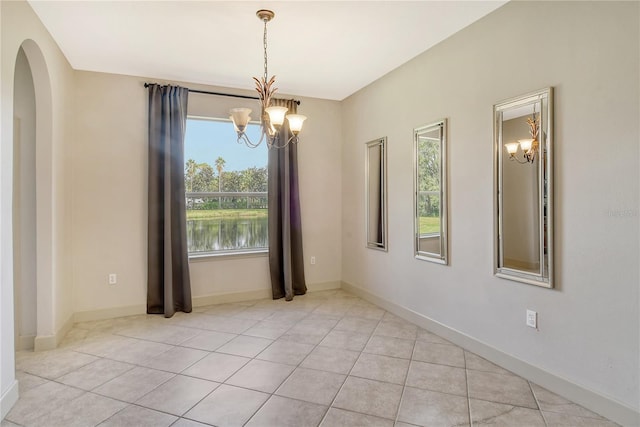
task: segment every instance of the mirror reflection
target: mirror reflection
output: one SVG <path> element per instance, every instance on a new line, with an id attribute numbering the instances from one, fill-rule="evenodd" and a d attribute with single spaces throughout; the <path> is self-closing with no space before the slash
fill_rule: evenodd
<path id="1" fill-rule="evenodd" d="M 495 106 L 496 129 L 497 179 L 497 226 L 495 271 L 498 276 L 527 283 L 548 287 L 552 287 L 551 274 L 551 235 L 550 173 L 551 169 L 550 144 L 550 103 L 551 89 L 546 90 L 504 102 Z"/>
<path id="2" fill-rule="evenodd" d="M 367 230 L 367 247 L 382 250 L 386 250 L 387 233 L 386 220 L 386 137 L 366 143 L 366 190 Z"/>
<path id="3" fill-rule="evenodd" d="M 446 194 L 446 119 L 414 130 L 415 162 L 415 253 L 417 258 L 447 264 L 447 240 L 446 236 L 447 222 L 446 209 L 447 205 Z"/>
<path id="4" fill-rule="evenodd" d="M 539 180 L 539 170 L 538 165 L 540 158 L 532 145 L 529 149 L 519 147 L 515 153 L 509 152 L 508 144 L 517 144 L 521 146 L 523 141 L 531 141 L 531 136 L 528 132 L 528 121 L 535 116 L 535 121 L 539 122 L 539 113 L 533 112 L 540 109 L 539 102 L 506 112 L 503 116 L 502 127 L 503 141 L 519 141 L 506 143 L 505 148 L 509 154 L 508 161 L 504 162 L 502 170 L 502 220 L 503 237 L 502 244 L 502 259 L 504 267 L 534 273 L 540 272 L 541 255 L 539 251 L 540 245 L 540 225 L 538 219 L 540 197 L 538 184 Z"/>

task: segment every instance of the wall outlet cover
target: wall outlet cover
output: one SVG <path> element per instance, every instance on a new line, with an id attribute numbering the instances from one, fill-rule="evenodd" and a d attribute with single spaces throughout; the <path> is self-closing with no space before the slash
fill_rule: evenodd
<path id="1" fill-rule="evenodd" d="M 527 326 L 538 329 L 537 328 L 537 312 L 536 312 L 532 310 L 526 310 L 526 322 Z"/>

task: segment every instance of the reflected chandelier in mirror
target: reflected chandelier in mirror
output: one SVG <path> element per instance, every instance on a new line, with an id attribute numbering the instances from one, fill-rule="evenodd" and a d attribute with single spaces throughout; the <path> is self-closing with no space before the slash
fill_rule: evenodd
<path id="1" fill-rule="evenodd" d="M 552 124 L 552 87 L 511 99 L 494 105 L 494 225 L 494 273 L 499 277 L 549 288 L 553 287 L 553 204 L 552 191 L 553 187 Z"/>
<path id="2" fill-rule="evenodd" d="M 536 105 L 533 103 L 533 111 L 531 117 L 526 118 L 526 122 L 529 127 L 529 135 L 532 138 L 519 139 L 515 142 L 509 142 L 504 145 L 509 155 L 509 161 L 516 161 L 521 164 L 528 163 L 533 163 L 539 148 L 539 143 L 538 139 L 540 122 L 540 117 L 535 110 Z M 518 159 L 517 154 L 519 148 L 520 148 L 524 159 L 522 160 Z"/>

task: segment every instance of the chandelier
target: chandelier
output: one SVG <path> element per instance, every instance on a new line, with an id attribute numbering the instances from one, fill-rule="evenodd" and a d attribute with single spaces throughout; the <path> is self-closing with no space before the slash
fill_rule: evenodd
<path id="1" fill-rule="evenodd" d="M 515 142 L 505 144 L 505 147 L 509 155 L 509 160 L 514 160 L 522 164 L 529 163 L 533 163 L 539 148 L 538 135 L 539 137 L 540 116 L 536 114 L 534 104 L 534 110 L 531 117 L 528 117 L 526 120 L 531 138 L 525 139 L 521 139 Z M 517 158 L 516 155 L 519 147 L 522 151 L 524 157 L 522 161 Z"/>
<path id="2" fill-rule="evenodd" d="M 306 116 L 297 114 L 287 114 L 288 108 L 281 106 L 271 106 L 272 97 L 277 90 L 274 86 L 275 76 L 268 78 L 267 65 L 267 23 L 276 16 L 273 11 L 261 9 L 256 12 L 257 17 L 264 23 L 263 43 L 264 53 L 264 76 L 260 79 L 253 77 L 261 104 L 261 133 L 260 140 L 255 143 L 251 141 L 245 132 L 247 125 L 251 119 L 250 115 L 252 110 L 248 108 L 234 108 L 230 110 L 230 116 L 237 134 L 237 143 L 244 143 L 251 148 L 258 147 L 265 138 L 268 148 L 283 148 L 292 143 L 297 143 L 299 133 Z M 279 131 L 286 117 L 292 136 L 285 141 L 281 141 Z"/>

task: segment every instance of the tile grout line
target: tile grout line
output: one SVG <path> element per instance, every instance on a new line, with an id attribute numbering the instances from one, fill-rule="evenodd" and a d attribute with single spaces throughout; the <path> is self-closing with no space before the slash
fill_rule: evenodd
<path id="1" fill-rule="evenodd" d="M 135 363 L 126 362 L 109 358 L 110 357 L 96 355 L 88 353 L 87 354 L 98 357 L 98 359 L 103 360 L 111 360 L 117 362 L 124 363 L 132 365 L 132 368 L 131 368 L 119 375 L 95 387 L 91 390 L 85 390 L 78 387 L 70 386 L 71 387 L 79 389 L 85 392 L 91 393 L 95 395 L 115 400 L 120 401 L 127 404 L 128 406 L 132 405 L 148 409 L 157 410 L 152 408 L 148 408 L 136 402 L 152 392 L 162 385 L 179 375 L 202 380 L 217 383 L 217 381 L 213 381 L 187 375 L 182 374 L 183 371 L 187 369 L 194 364 L 208 356 L 204 356 L 199 360 L 194 362 L 180 372 L 176 373 L 177 372 L 163 370 L 142 365 Z M 97 388 L 125 374 L 136 367 L 140 367 L 164 372 L 166 372 L 174 375 L 158 386 L 146 393 L 134 402 L 130 402 L 108 396 L 104 395 L 98 393 L 93 391 Z M 341 317 L 336 317 L 337 322 L 322 338 L 314 347 L 309 354 L 315 350 L 320 344 L 325 337 L 331 332 L 335 330 L 345 332 L 353 333 L 353 331 L 349 331 L 334 329 L 340 322 L 342 320 L 347 317 L 352 317 L 357 319 L 372 320 L 376 320 L 370 318 L 355 316 L 348 316 L 349 311 L 344 312 Z M 384 312 L 382 316 L 377 320 L 376 326 L 369 335 L 367 342 L 363 347 L 363 350 L 371 339 L 373 338 L 375 331 L 380 323 L 384 320 L 384 316 L 387 312 L 383 310 Z M 313 315 L 318 306 L 311 311 L 308 312 L 307 315 L 300 319 L 301 321 Z M 345 376 L 345 380 L 350 375 L 353 368 L 359 359 L 363 352 L 361 350 L 358 358 L 350 370 L 350 372 Z M 234 372 L 228 377 L 223 381 L 226 381 L 236 373 L 250 362 L 250 361 L 244 365 Z M 212 353 L 216 353 L 218 348 L 220 348 L 226 344 L 223 343 L 215 350 L 211 351 L 203 350 L 210 354 Z M 149 342 L 158 342 L 146 340 L 136 337 L 126 337 L 129 338 Z M 308 354 L 304 359 L 295 366 L 293 373 L 304 361 L 308 356 Z M 298 324 L 293 324 L 288 330 L 284 332 L 281 336 L 287 334 L 285 333 L 294 328 Z M 158 410 L 160 412 L 173 416 L 183 417 L 182 416 Z M 166 344 L 172 346 L 172 348 L 179 347 L 186 348 L 179 345 L 175 345 L 161 342 L 159 343 Z M 151 358 L 152 359 L 159 356 L 167 351 L 172 349 L 168 349 Z M 301 399 L 292 398 L 292 399 L 308 403 L 314 403 L 312 402 L 308 402 Z M 313 368 L 304 368 L 306 369 L 317 370 L 321 372 L 328 372 Z M 246 330 L 235 336 L 246 336 L 242 334 L 247 331 Z M 114 333 L 110 333 L 107 335 L 121 336 Z M 252 358 L 248 358 L 251 360 L 262 360 L 260 359 L 256 359 L 255 356 Z M 349 308 L 352 309 L 356 304 L 352 303 Z M 290 374 L 281 384 L 280 386 L 292 375 Z M 87 364 L 82 366 L 86 366 L 92 363 L 97 362 L 97 360 Z M 331 319 L 332 315 L 323 315 Z M 257 391 L 252 389 L 241 387 L 251 391 Z M 277 390 L 270 394 L 270 396 L 274 395 Z M 218 383 L 217 389 L 220 385 L 225 383 Z M 60 383 L 58 381 L 54 380 L 49 380 L 55 382 Z M 189 410 L 194 409 L 192 408 L 198 404 L 192 406 Z M 212 393 L 215 389 L 207 395 L 207 396 Z M 349 411 L 352 412 L 359 413 L 356 411 Z M 219 353 L 217 354 L 226 354 L 224 353 Z M 200 329 L 198 328 L 192 328 L 193 329 Z M 378 381 L 381 382 L 387 382 L 385 381 Z M 394 383 L 387 383 L 390 384 L 396 384 Z M 371 415 L 369 414 L 362 414 L 365 415 Z M 183 328 L 189 328 L 188 326 Z M 414 341 L 414 347 L 415 345 L 415 339 Z M 81 369 L 82 367 L 76 368 Z M 250 326 L 247 330 L 251 328 Z M 293 366 L 292 364 L 288 366 Z M 59 383 L 65 385 L 67 384 Z M 185 414 L 188 412 L 186 410 Z M 356 376 L 354 377 L 361 378 Z M 63 376 L 67 374 L 63 374 Z M 203 399 L 207 397 L 205 396 Z M 201 399 L 198 403 L 202 400 Z M 271 340 L 276 341 L 277 340 Z M 406 383 L 406 377 L 405 380 Z M 335 395 L 334 398 L 335 401 Z"/>
<path id="2" fill-rule="evenodd" d="M 546 427 L 547 426 L 548 427 L 548 422 L 544 413 L 540 405 L 540 404 L 539 400 L 532 386 L 530 381 L 527 380 L 527 383 L 531 392 L 533 396 L 541 416 Z"/>
<path id="3" fill-rule="evenodd" d="M 293 373 L 297 369 L 298 365 L 296 365 L 292 371 L 286 377 L 272 392 L 268 393 L 267 392 L 268 396 L 265 400 L 251 415 L 243 424 L 243 427 L 250 422 L 255 416 L 271 399 L 275 394 L 278 388 L 288 380 Z M 296 326 L 296 324 L 294 324 L 290 327 L 277 338 L 268 346 L 250 360 L 263 360 L 261 359 L 256 359 L 262 352 L 266 350 L 274 343 L 284 335 Z M 225 383 L 242 368 L 240 368 L 227 378 L 224 380 L 223 385 Z M 311 312 L 306 316 L 299 320 L 301 320 L 309 316 Z M 278 362 L 266 361 L 272 363 L 276 363 Z M 247 362 L 248 364 L 252 362 Z"/>
<path id="4" fill-rule="evenodd" d="M 273 396 L 278 396 L 277 391 L 282 387 L 310 356 L 317 348 L 338 349 L 353 351 L 343 347 L 330 347 L 322 344 L 329 334 L 335 331 L 358 334 L 360 330 L 345 330 L 336 328 L 344 319 L 351 318 L 363 320 L 376 320 L 362 316 L 349 314 L 359 306 L 359 301 L 365 302 L 367 306 L 375 307 L 383 312 L 362 348 L 358 353 L 357 357 L 346 375 L 344 380 L 320 419 L 320 424 L 326 420 L 328 413 L 334 406 L 336 399 L 344 388 L 346 381 L 350 378 L 360 378 L 381 383 L 399 385 L 396 383 L 353 375 L 353 370 L 361 360 L 363 354 L 385 357 L 402 360 L 408 360 L 401 357 L 367 352 L 365 350 L 375 336 L 393 339 L 403 339 L 397 336 L 385 335 L 375 335 L 380 328 L 389 312 L 366 301 L 346 293 L 347 299 L 335 292 L 333 294 L 314 300 L 312 304 L 292 307 L 285 304 L 275 304 L 279 306 L 266 318 L 261 320 L 236 317 L 236 315 L 241 314 L 243 310 L 231 316 L 207 313 L 196 313 L 204 316 L 211 317 L 213 321 L 217 318 L 244 320 L 251 320 L 256 322 L 239 333 L 232 333 L 211 329 L 202 328 L 195 326 L 184 326 L 151 321 L 149 317 L 132 319 L 131 322 L 140 323 L 132 327 L 149 328 L 153 329 L 157 326 L 182 329 L 197 333 L 193 337 L 187 338 L 177 343 L 172 343 L 125 335 L 120 334 L 128 327 L 120 327 L 120 323 L 109 327 L 88 329 L 78 327 L 83 331 L 87 331 L 90 336 L 71 341 L 69 347 L 58 347 L 59 350 L 80 355 L 89 355 L 97 359 L 80 366 L 53 379 L 35 375 L 25 370 L 21 370 L 26 374 L 47 381 L 32 388 L 34 390 L 48 382 L 51 382 L 82 391 L 82 394 L 63 403 L 66 405 L 89 393 L 98 396 L 124 403 L 125 407 L 100 422 L 104 422 L 132 406 L 156 411 L 178 418 L 171 425 L 183 418 L 188 420 L 192 419 L 183 416 L 213 393 L 223 384 L 255 392 L 259 392 L 269 395 L 255 412 L 248 418 L 247 423 L 254 419 L 256 415 Z M 293 367 L 291 372 L 270 394 L 246 387 L 225 384 L 228 380 L 253 361 L 264 361 L 274 363 L 280 363 L 256 358 L 263 352 L 302 322 L 316 315 L 321 318 L 336 320 L 335 324 L 327 332 L 322 335 L 317 343 L 312 345 L 311 350 L 295 365 L 287 365 Z M 219 384 L 181 415 L 178 415 L 144 406 L 136 403 L 178 376 L 176 375 Z M 134 402 L 130 402 L 97 393 L 95 390 L 107 383 L 123 376 L 137 367 L 170 374 L 170 377 L 142 395 Z M 111 358 L 102 354 L 89 353 L 78 350 L 82 345 L 95 343 L 99 345 L 101 339 L 110 337 L 134 340 L 138 342 L 154 343 L 168 346 L 167 348 L 147 359 L 135 363 Z M 245 363 L 220 382 L 183 374 L 188 369 L 213 353 L 241 357 L 248 359 Z M 101 383 L 89 390 L 61 382 L 60 379 L 65 376 L 79 371 L 101 361 L 110 361 L 127 364 L 130 368 L 110 379 Z M 178 348 L 183 349 L 191 349 L 203 351 L 205 355 L 189 364 L 179 372 L 169 371 L 139 364 L 146 363 L 163 355 L 170 351 Z M 299 312 L 305 315 L 297 320 L 275 339 L 245 335 L 247 331 L 277 313 L 287 313 L 290 312 Z M 218 350 L 240 336 L 251 338 L 269 339 L 271 343 L 252 357 L 242 356 L 237 354 L 218 352 Z M 212 350 L 207 350 L 190 347 L 183 345 L 187 340 L 206 332 L 217 332 L 235 336 Z M 475 371 L 496 374 L 503 376 L 514 376 L 518 378 L 523 378 L 511 373 L 494 372 L 490 370 L 478 369 L 472 369 L 468 367 L 467 351 L 463 349 L 463 355 L 468 409 L 467 413 L 470 426 L 472 422 L 471 415 L 469 374 Z M 416 333 L 412 349 L 408 367 L 405 375 L 402 392 L 396 410 L 395 423 L 399 423 L 400 412 L 405 396 L 410 371 L 413 364 L 418 361 L 413 359 L 418 343 L 418 337 Z M 336 311 L 341 314 L 331 314 L 315 313 L 324 303 L 336 301 L 345 302 L 345 308 Z M 544 423 L 548 426 L 548 422 L 541 408 L 539 399 L 533 389 L 533 383 L 527 380 L 527 385 L 534 398 L 535 403 Z M 324 405 L 311 402 L 298 398 L 281 397 L 299 401 L 299 402 L 324 406 Z M 348 412 L 368 416 L 378 416 L 347 409 L 343 409 Z M 334 373 L 336 372 L 310 367 L 304 369 Z M 523 408 L 531 410 L 528 406 L 508 403 L 510 406 Z M 442 366 L 452 366 L 445 364 L 419 361 L 424 363 Z M 494 403 L 505 404 L 504 402 L 495 402 L 491 400 L 479 398 L 478 400 Z M 444 394 L 458 395 L 425 388 L 427 390 Z M 444 344 L 428 340 L 426 344 Z M 576 417 L 590 419 L 600 419 L 602 418 L 584 417 L 575 415 Z M 247 307 L 256 307 L 257 302 Z M 563 414 L 566 412 L 558 411 L 557 413 Z M 448 343 L 456 348 L 455 344 Z M 407 322 L 419 328 L 415 324 Z M 384 417 L 379 418 L 392 420 Z M 265 305 L 266 308 L 272 305 Z M 393 322 L 394 318 L 388 321 Z"/>
<path id="5" fill-rule="evenodd" d="M 345 379 L 332 400 L 320 423 L 321 425 L 328 413 L 331 408 L 342 409 L 333 406 L 337 397 L 343 389 L 345 384 L 350 376 L 353 369 L 357 364 L 361 357 L 364 350 L 371 340 L 375 335 L 375 332 L 384 318 L 384 316 L 387 312 L 386 310 L 382 310 L 385 312 L 383 314 L 377 322 L 376 325 L 370 334 L 369 338 L 363 347 L 364 348 L 360 351 L 356 360 L 345 377 Z M 350 411 L 352 412 L 359 413 L 356 411 Z M 373 415 L 371 414 L 362 414 L 365 415 Z M 396 411 L 397 413 L 398 409 L 397 407 Z M 379 418 L 384 418 L 383 416 Z"/>
<path id="6" fill-rule="evenodd" d="M 254 360 L 265 361 L 261 359 L 256 359 L 262 352 L 266 350 L 274 343 L 297 325 L 294 323 L 279 336 L 273 340 L 271 344 L 262 350 L 248 361 L 248 362 L 236 370 L 220 383 L 226 385 L 229 387 L 240 387 L 234 385 L 226 384 L 226 380 L 227 381 L 242 369 Z M 274 391 L 270 393 L 266 393 L 261 391 L 242 387 L 241 388 L 255 392 L 258 392 L 268 394 L 268 396 L 265 400 L 250 416 L 243 424 L 244 426 L 251 421 L 251 420 L 274 395 L 277 390 L 279 386 Z M 281 312 L 279 307 L 279 310 L 275 310 L 266 318 L 261 321 L 268 321 L 268 319 L 277 312 Z M 291 376 L 297 367 L 297 364 L 289 375 L 279 384 L 281 385 Z M 308 317 L 313 311 L 313 310 L 306 315 L 297 321 L 303 320 Z M 240 335 L 252 328 L 255 324 L 254 325 L 242 332 Z M 276 363 L 276 362 L 267 361 L 267 362 Z M 297 309 L 292 311 L 298 311 Z M 259 320 L 256 324 L 260 322 Z M 212 391 L 210 394 L 214 392 Z"/>
<path id="7" fill-rule="evenodd" d="M 135 406 L 150 410 L 155 410 L 157 409 L 148 408 L 136 403 L 138 401 L 175 377 L 181 374 L 174 372 L 153 368 L 135 363 L 112 359 L 103 355 L 98 355 L 89 353 L 85 353 L 73 348 L 67 349 L 71 353 L 84 354 L 98 358 L 81 366 L 80 366 L 53 379 L 37 376 L 25 371 L 24 372 L 35 377 L 43 379 L 48 382 L 52 382 L 58 384 L 78 390 L 82 392 L 78 397 L 69 400 L 66 404 L 90 393 L 93 395 L 121 402 L 126 404 L 126 406 L 112 415 L 101 421 L 101 423 L 109 419 L 131 406 Z M 137 367 L 141 367 L 147 369 L 155 370 L 172 374 L 172 376 L 155 387 L 151 390 L 144 394 L 134 402 L 130 402 L 109 396 L 103 395 L 94 391 L 94 390 L 111 381 L 122 376 L 136 368 Z M 127 364 L 132 366 L 131 368 L 112 378 L 94 387 L 90 390 L 86 390 L 82 388 L 60 382 L 59 379 L 66 375 L 77 371 L 100 360 L 108 360 Z M 151 360 L 177 347 L 186 348 L 179 345 L 170 344 L 161 342 L 153 341 L 135 337 L 123 336 L 127 338 L 147 342 L 151 342 L 169 345 L 169 348 L 147 359 Z M 114 331 L 103 334 L 107 336 L 123 337 Z M 179 372 L 182 372 L 209 355 L 207 354 Z M 173 416 L 177 416 L 178 419 L 183 417 L 160 410 L 157 411 L 163 413 Z M 84 337 L 81 341 L 82 342 L 86 341 L 86 337 Z M 209 351 L 205 351 L 210 354 L 214 352 Z M 236 373 L 234 372 L 229 377 L 229 378 Z M 218 383 L 217 389 L 221 383 Z M 225 344 L 221 344 L 220 348 Z M 251 328 L 250 326 L 245 331 Z M 243 334 L 238 334 L 237 337 Z M 47 415 L 46 413 L 41 416 Z M 296 325 L 293 325 L 290 329 Z M 242 368 L 241 366 L 238 370 Z"/>
<path id="8" fill-rule="evenodd" d="M 251 416 L 243 425 L 245 425 L 251 421 L 255 416 L 266 404 L 273 396 L 283 397 L 276 394 L 277 390 L 287 381 L 306 359 L 319 345 L 319 343 L 313 346 L 313 347 L 297 365 L 288 365 L 294 367 L 290 374 L 277 386 L 273 392 L 269 393 L 269 397 L 263 403 Z M 326 301 L 323 302 L 309 311 L 307 315 L 300 319 L 276 339 L 275 342 L 294 328 L 303 320 L 314 314 L 317 309 Z M 315 403 L 297 399 L 293 399 L 306 403 L 316 404 Z M 335 325 L 323 337 L 323 340 L 335 327 Z M 262 353 L 262 351 L 251 360 L 264 360 L 255 358 Z M 344 316 L 339 318 L 336 324 L 337 325 Z M 235 372 L 225 380 L 226 381 L 235 374 Z M 270 346 L 263 350 L 263 351 L 267 350 Z M 278 363 L 270 361 L 267 360 L 267 362 Z M 325 315 L 326 318 L 331 316 Z M 324 406 L 323 404 L 318 406 Z"/>
<path id="9" fill-rule="evenodd" d="M 394 425 L 398 423 L 400 416 L 400 412 L 407 387 L 407 384 L 412 365 L 414 361 L 413 357 L 414 355 L 418 338 L 417 331 L 416 334 L 416 338 L 414 341 L 409 362 L 409 364 L 405 378 L 401 395 L 395 419 L 394 420 Z"/>
<path id="10" fill-rule="evenodd" d="M 128 404 L 126 406 L 106 419 L 100 422 L 103 422 L 109 419 L 131 406 L 135 406 L 146 409 L 160 412 L 169 415 L 177 417 L 177 419 L 172 424 L 178 421 L 185 414 L 214 391 L 222 384 L 215 381 L 212 381 L 197 377 L 185 375 L 181 373 L 214 352 L 212 351 L 197 349 L 208 353 L 201 358 L 193 362 L 179 372 L 168 371 L 137 364 L 113 359 L 103 356 L 96 356 L 103 360 L 110 360 L 133 365 L 133 367 L 111 379 L 106 381 L 90 390 L 85 390 L 78 387 L 70 386 L 84 391 L 88 393 L 122 402 Z M 178 375 L 219 384 L 215 388 L 201 399 L 194 405 L 182 414 L 178 415 L 153 408 L 149 408 L 143 405 L 136 403 L 146 396 L 150 394 L 160 387 L 178 376 Z M 94 391 L 94 390 L 111 381 L 122 376 L 128 372 L 129 372 L 137 367 L 140 367 L 173 374 L 174 375 L 141 396 L 133 402 L 127 401 L 110 396 L 107 396 Z M 184 347 L 179 344 L 170 344 L 165 342 L 161 342 L 142 339 L 143 338 L 125 336 L 125 337 L 147 342 L 153 342 L 170 345 L 172 347 L 148 359 L 151 360 L 177 347 L 189 349 L 191 347 Z M 197 328 L 180 326 L 183 328 L 192 330 Z M 110 333 L 110 335 L 119 336 L 123 336 L 116 333 Z M 187 338 L 180 343 L 185 342 L 191 338 Z M 218 349 L 226 344 L 226 343 L 219 345 Z M 52 380 L 61 384 L 69 386 L 69 385 Z M 83 367 L 88 365 L 98 361 L 93 361 Z M 202 331 L 202 330 L 196 334 L 199 335 Z M 236 337 L 241 335 L 235 334 Z M 85 353 L 78 352 L 82 354 L 87 354 Z M 90 354 L 90 355 L 94 356 L 96 355 Z M 81 367 L 76 369 L 81 369 Z"/>
<path id="11" fill-rule="evenodd" d="M 276 389 L 273 393 L 274 395 L 278 390 L 293 374 L 298 368 L 307 369 L 314 369 L 312 368 L 302 368 L 301 366 L 308 357 L 319 347 L 321 342 L 332 332 L 336 330 L 336 326 L 345 318 L 348 311 L 347 309 L 340 317 L 336 323 L 322 338 L 304 358 L 300 362 L 291 373 Z M 340 386 L 340 387 L 331 401 L 324 412 L 323 416 L 318 423 L 318 426 L 322 424 L 332 406 L 336 398 L 344 386 L 344 384 L 349 376 L 349 374 L 357 362 L 360 357 L 359 353 L 358 357 L 349 371 L 345 376 L 344 380 Z M 319 369 L 315 369 L 321 372 L 332 372 L 330 371 L 323 371 Z M 320 305 L 311 312 L 313 313 Z M 352 303 L 349 309 L 353 307 Z M 324 316 L 330 317 L 328 314 Z M 338 375 L 344 375 L 343 373 Z M 371 337 L 368 338 L 371 339 Z"/>
<path id="12" fill-rule="evenodd" d="M 284 331 L 280 336 L 272 340 L 268 338 L 263 338 L 264 339 L 269 339 L 272 343 L 252 357 L 248 357 L 250 360 L 233 372 L 221 382 L 213 381 L 219 384 L 216 388 L 206 395 L 181 415 L 178 417 L 183 418 L 190 420 L 197 421 L 195 420 L 184 416 L 210 395 L 216 391 L 222 385 L 226 385 L 229 387 L 236 387 L 244 389 L 249 391 L 262 393 L 270 395 L 256 410 L 250 417 L 246 422 L 248 423 L 255 415 L 266 403 L 270 398 L 274 395 L 275 391 L 271 393 L 266 393 L 261 391 L 239 386 L 231 385 L 225 383 L 238 372 L 254 360 L 263 361 L 260 359 L 256 359 L 257 356 L 265 350 L 278 339 L 296 326 L 296 324 L 292 324 L 289 328 Z M 217 350 L 225 345 L 229 342 L 238 337 L 241 336 L 256 338 L 261 338 L 263 337 L 255 337 L 248 335 L 243 334 L 257 324 L 267 319 L 280 310 L 273 310 L 271 314 L 264 319 L 260 320 L 257 320 L 255 324 L 247 328 L 243 331 L 238 334 L 233 338 L 225 343 L 224 343 L 219 346 L 214 350 L 208 353 L 226 354 L 228 353 L 218 353 Z M 313 311 L 313 310 L 306 315 L 299 320 L 302 320 L 308 317 Z M 184 375 L 192 378 L 203 379 L 198 377 L 192 377 L 188 375 Z M 242 357 L 246 357 L 242 356 L 230 354 L 233 356 Z M 296 368 L 294 368 L 293 373 Z M 288 378 L 291 374 L 286 378 Z M 283 382 L 287 380 L 285 379 Z"/>
<path id="13" fill-rule="evenodd" d="M 255 356 L 228 376 L 224 381 L 220 382 L 215 381 L 211 381 L 218 384 L 217 386 L 180 415 L 178 419 L 173 424 L 177 423 L 181 418 L 198 422 L 201 422 L 184 416 L 193 409 L 204 400 L 213 393 L 230 378 L 246 366 L 253 360 L 255 360 Z M 255 324 L 248 328 L 241 333 L 236 335 L 235 337 L 217 347 L 212 351 L 209 352 L 209 355 L 214 353 L 220 348 L 224 346 L 234 339 L 240 336 L 248 336 L 242 334 L 256 325 Z M 201 359 L 181 371 L 183 372 L 203 359 L 209 356 L 207 355 Z M 199 379 L 201 380 L 210 381 L 199 377 L 193 377 L 185 374 L 186 377 Z M 256 324 L 261 322 L 259 319 Z M 217 353 L 220 354 L 227 354 L 225 353 Z M 250 391 L 256 391 L 255 389 Z"/>
<path id="14" fill-rule="evenodd" d="M 468 376 L 467 360 L 467 356 L 466 351 L 463 350 L 463 356 L 465 367 L 464 371 L 465 373 L 465 382 L 467 394 L 467 412 L 469 423 L 470 426 L 473 427 L 472 421 L 470 397 L 470 390 Z"/>

